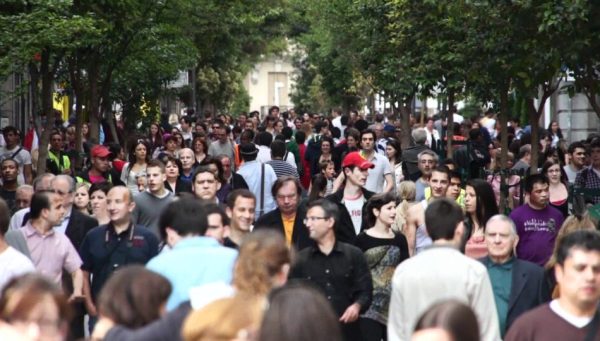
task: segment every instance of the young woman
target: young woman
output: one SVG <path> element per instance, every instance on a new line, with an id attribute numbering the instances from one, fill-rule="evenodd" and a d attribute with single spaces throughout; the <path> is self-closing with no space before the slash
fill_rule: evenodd
<path id="1" fill-rule="evenodd" d="M 89 189 L 90 187 L 88 183 L 77 183 L 74 198 L 73 204 L 76 209 L 82 213 L 89 215 L 90 213 L 90 204 Z"/>
<path id="2" fill-rule="evenodd" d="M 466 242 L 465 249 L 465 255 L 474 258 L 480 258 L 487 255 L 487 248 L 484 238 L 485 226 L 490 217 L 499 213 L 493 190 L 490 184 L 481 179 L 473 179 L 467 182 L 465 200 L 465 238 Z"/>
<path id="3" fill-rule="evenodd" d="M 333 155 L 332 153 L 334 145 L 333 139 L 329 137 L 323 136 L 320 142 L 320 153 L 319 157 L 312 158 L 311 167 L 311 175 L 314 176 L 320 172 L 320 164 L 327 162 L 333 162 Z"/>
<path id="4" fill-rule="evenodd" d="M 393 168 L 394 172 L 393 171 L 395 185 L 394 188 L 399 188 L 399 184 L 404 180 L 402 169 L 402 165 L 401 158 L 402 154 L 401 149 L 401 145 L 399 140 L 390 137 L 387 141 L 386 151 L 386 155 L 389 161 Z"/>
<path id="5" fill-rule="evenodd" d="M 326 178 L 323 174 L 316 174 L 312 179 L 306 204 L 311 202 L 325 197 L 327 189 L 328 182 Z"/>
<path id="6" fill-rule="evenodd" d="M 195 163 L 194 167 L 198 165 L 205 159 L 207 155 L 208 147 L 206 140 L 202 137 L 197 136 L 193 139 L 192 144 L 192 149 L 194 150 L 195 158 Z"/>
<path id="7" fill-rule="evenodd" d="M 554 160 L 547 160 L 542 168 L 542 173 L 549 179 L 549 199 L 550 205 L 558 209 L 562 213 L 565 218 L 568 216 L 568 189 L 567 178 L 559 161 Z"/>
<path id="8" fill-rule="evenodd" d="M 139 139 L 134 145 L 133 143 L 130 149 L 128 159 L 129 161 L 123 167 L 120 178 L 121 180 L 131 192 L 133 194 L 139 193 L 138 189 L 137 178 L 142 175 L 145 175 L 147 164 L 150 160 L 150 156 L 149 152 L 150 148 L 146 141 Z"/>
<path id="9" fill-rule="evenodd" d="M 163 145 L 163 140 L 162 138 L 163 132 L 158 123 L 152 123 L 150 127 L 149 132 L 148 139 L 150 143 L 150 149 L 148 154 L 153 155 L 156 150 L 161 148 Z"/>
<path id="10" fill-rule="evenodd" d="M 405 180 L 400 183 L 397 189 L 399 203 L 396 209 L 396 217 L 394 226 L 391 227 L 398 232 L 404 232 L 405 227 L 409 208 L 415 203 L 416 193 L 416 187 L 414 182 L 409 180 Z"/>
<path id="11" fill-rule="evenodd" d="M 563 140 L 563 135 L 558 123 L 556 120 L 552 120 L 549 125 L 547 130 L 551 141 L 551 147 L 556 147 L 558 143 L 562 138 Z"/>
<path id="12" fill-rule="evenodd" d="M 391 192 L 373 195 L 366 204 L 367 222 L 370 228 L 363 231 L 357 236 L 356 245 L 364 252 L 370 269 L 373 282 L 373 300 L 368 310 L 361 316 L 360 325 L 364 340 L 372 341 L 386 339 L 387 331 L 387 320 L 391 291 L 391 281 L 395 268 L 403 261 L 409 257 L 407 240 L 402 234 L 394 232 L 391 228 L 396 216 L 396 196 Z"/>
<path id="13" fill-rule="evenodd" d="M 327 181 L 325 196 L 329 195 L 333 193 L 333 186 L 336 175 L 335 172 L 335 166 L 333 161 L 331 160 L 327 160 L 320 163 L 320 173 L 324 176 Z"/>
<path id="14" fill-rule="evenodd" d="M 99 182 L 91 185 L 89 191 L 92 216 L 97 219 L 99 225 L 109 224 L 110 219 L 107 207 L 107 195 L 108 191 L 112 188 L 111 184 L 107 182 Z"/>

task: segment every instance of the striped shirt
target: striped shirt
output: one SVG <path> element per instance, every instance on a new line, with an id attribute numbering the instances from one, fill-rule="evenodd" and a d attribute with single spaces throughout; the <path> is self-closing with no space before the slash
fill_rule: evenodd
<path id="1" fill-rule="evenodd" d="M 292 176 L 299 179 L 299 175 L 296 168 L 286 161 L 285 161 L 278 159 L 276 160 L 272 160 L 267 162 L 267 164 L 271 165 L 277 177 L 278 178 L 284 176 Z"/>

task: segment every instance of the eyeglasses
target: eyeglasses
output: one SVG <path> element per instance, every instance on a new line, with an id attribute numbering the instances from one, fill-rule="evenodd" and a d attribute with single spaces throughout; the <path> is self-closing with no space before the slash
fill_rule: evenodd
<path id="1" fill-rule="evenodd" d="M 320 220 L 326 220 L 330 218 L 328 217 L 307 217 L 303 220 L 304 224 L 307 224 L 310 220 L 311 222 L 315 221 Z"/>

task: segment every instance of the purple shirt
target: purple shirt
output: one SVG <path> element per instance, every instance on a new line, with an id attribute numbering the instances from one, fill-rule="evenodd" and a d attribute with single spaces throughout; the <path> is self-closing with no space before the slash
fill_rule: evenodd
<path id="1" fill-rule="evenodd" d="M 564 219 L 560 211 L 549 205 L 541 210 L 532 209 L 527 203 L 515 209 L 511 212 L 510 217 L 515 223 L 519 240 L 517 247 L 517 257 L 537 264 L 543 267 L 550 257 L 553 251 L 556 237 Z"/>
<path id="2" fill-rule="evenodd" d="M 27 244 L 32 260 L 37 271 L 46 276 L 59 285 L 61 284 L 61 277 L 63 268 L 72 273 L 81 267 L 82 262 L 75 248 L 65 234 L 55 232 L 53 228 L 48 234 L 43 235 L 34 228 L 28 220 L 26 225 L 21 229 Z"/>

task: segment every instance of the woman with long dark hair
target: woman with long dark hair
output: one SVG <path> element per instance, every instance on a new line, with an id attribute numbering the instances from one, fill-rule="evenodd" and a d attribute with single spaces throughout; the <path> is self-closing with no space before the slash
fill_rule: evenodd
<path id="1" fill-rule="evenodd" d="M 392 230 L 396 215 L 396 196 L 391 192 L 373 195 L 366 204 L 366 218 L 369 228 L 361 232 L 357 237 L 356 244 L 365 254 L 373 281 L 373 300 L 369 308 L 361 317 L 360 323 L 363 339 L 368 341 L 386 339 L 387 331 L 387 318 L 391 293 L 391 282 L 395 268 L 403 261 L 409 257 L 407 240 L 403 235 Z"/>
<path id="2" fill-rule="evenodd" d="M 150 126 L 148 137 L 149 145 L 150 143 L 150 148 L 149 155 L 153 155 L 156 150 L 161 148 L 162 146 L 163 148 L 163 133 L 164 133 L 162 129 L 158 123 L 152 123 Z"/>
<path id="3" fill-rule="evenodd" d="M 128 157 L 128 162 L 123 167 L 121 174 L 120 179 L 133 194 L 139 193 L 137 182 L 138 177 L 145 176 L 147 164 L 150 159 L 150 147 L 145 140 L 140 139 L 136 141 L 136 143 L 131 145 Z"/>
<path id="4" fill-rule="evenodd" d="M 547 177 L 549 181 L 549 204 L 559 210 L 565 218 L 568 216 L 568 181 L 560 162 L 552 159 L 545 162 L 542 168 L 542 172 L 541 173 Z"/>
<path id="5" fill-rule="evenodd" d="M 386 151 L 386 155 L 389 161 L 393 168 L 394 172 L 393 171 L 395 185 L 394 188 L 399 188 L 399 184 L 404 180 L 402 169 L 402 164 L 401 160 L 402 154 L 400 141 L 390 137 L 387 141 Z"/>
<path id="6" fill-rule="evenodd" d="M 495 198 L 494 191 L 489 183 L 481 179 L 472 179 L 467 182 L 465 200 L 465 237 L 466 241 L 465 250 L 466 255 L 473 258 L 480 258 L 487 255 L 487 248 L 484 238 L 485 226 L 489 218 L 499 213 Z"/>
<path id="7" fill-rule="evenodd" d="M 549 124 L 547 129 L 548 135 L 550 139 L 551 145 L 551 147 L 556 147 L 559 141 L 563 139 L 563 135 L 560 127 L 557 121 L 556 120 L 552 120 Z"/>

